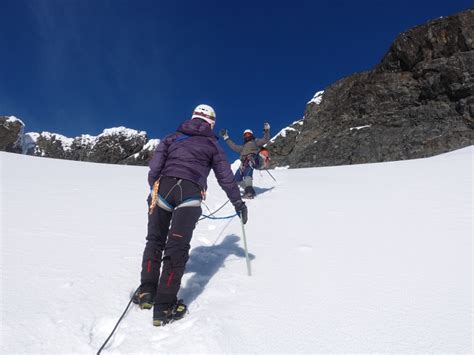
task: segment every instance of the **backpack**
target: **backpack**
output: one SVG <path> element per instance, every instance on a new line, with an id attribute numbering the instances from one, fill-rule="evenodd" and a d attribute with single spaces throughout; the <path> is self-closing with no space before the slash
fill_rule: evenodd
<path id="1" fill-rule="evenodd" d="M 269 168 L 270 162 L 270 154 L 269 150 L 263 147 L 259 148 L 255 140 L 253 140 L 254 143 L 257 149 L 259 149 L 259 150 L 255 158 L 255 160 L 253 168 L 257 170 L 265 170 Z"/>

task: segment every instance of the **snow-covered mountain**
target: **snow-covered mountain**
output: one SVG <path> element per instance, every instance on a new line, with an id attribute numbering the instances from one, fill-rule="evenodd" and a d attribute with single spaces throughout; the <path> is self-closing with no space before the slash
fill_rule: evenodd
<path id="1" fill-rule="evenodd" d="M 135 165 L 147 165 L 156 147 L 159 143 L 159 139 L 148 139 L 146 132 L 123 127 L 119 127 L 106 129 L 96 137 L 86 134 L 73 138 L 69 138 L 58 133 L 42 132 L 24 132 L 25 123 L 13 116 L 0 116 L 0 150 L 44 157 L 83 161 Z"/>
<path id="2" fill-rule="evenodd" d="M 248 203 L 249 219 L 246 230 L 253 275 L 247 276 L 240 223 L 236 218 L 229 220 L 204 220 L 197 225 L 192 242 L 191 254 L 180 295 L 189 305 L 189 314 L 183 320 L 162 328 L 152 327 L 151 312 L 132 307 L 102 354 L 213 353 L 386 353 L 472 353 L 472 230 L 473 146 L 436 157 L 398 162 L 323 168 L 272 170 L 276 183 L 264 172 L 254 174 L 258 197 Z M 62 353 L 93 354 L 101 346 L 128 302 L 131 291 L 137 287 L 147 220 L 147 168 L 141 167 L 82 163 L 0 152 L 1 244 L 1 354 L 25 353 L 44 354 Z M 214 178 L 210 176 L 207 206 L 212 211 L 227 200 Z M 227 205 L 217 216 L 227 216 L 235 212 Z"/>

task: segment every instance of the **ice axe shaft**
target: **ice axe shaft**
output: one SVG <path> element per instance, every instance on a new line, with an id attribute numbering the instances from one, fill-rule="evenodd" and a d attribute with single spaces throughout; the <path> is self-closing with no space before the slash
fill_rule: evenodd
<path id="1" fill-rule="evenodd" d="M 277 181 L 270 172 L 266 169 L 265 170 L 275 182 Z"/>
<path id="2" fill-rule="evenodd" d="M 250 260 L 248 252 L 246 237 L 245 229 L 244 224 L 241 218 L 240 219 L 240 220 L 242 228 L 243 237 L 245 254 L 246 258 L 246 262 L 247 266 L 248 276 L 251 276 L 251 267 Z"/>

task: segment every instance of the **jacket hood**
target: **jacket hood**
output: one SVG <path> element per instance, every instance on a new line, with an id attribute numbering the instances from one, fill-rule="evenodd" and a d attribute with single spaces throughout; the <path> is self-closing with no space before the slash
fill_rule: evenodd
<path id="1" fill-rule="evenodd" d="M 188 135 L 211 137 L 217 138 L 213 131 L 208 123 L 200 119 L 191 119 L 187 120 L 180 125 L 177 130 L 179 132 Z"/>

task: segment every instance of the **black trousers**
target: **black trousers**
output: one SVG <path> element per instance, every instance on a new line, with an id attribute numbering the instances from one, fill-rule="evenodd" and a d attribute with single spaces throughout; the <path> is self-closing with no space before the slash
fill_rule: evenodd
<path id="1" fill-rule="evenodd" d="M 155 293 L 155 304 L 162 303 L 176 303 L 177 295 L 189 256 L 190 243 L 194 229 L 202 211 L 200 205 L 202 196 L 200 186 L 188 180 L 163 176 L 160 180 L 159 193 L 162 199 L 161 207 L 156 206 L 152 214 L 148 216 L 148 229 L 142 263 L 141 279 L 142 291 Z M 186 201 L 194 201 L 191 206 L 181 207 L 190 204 Z"/>

